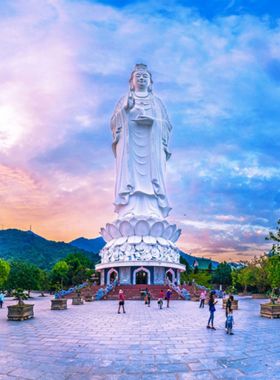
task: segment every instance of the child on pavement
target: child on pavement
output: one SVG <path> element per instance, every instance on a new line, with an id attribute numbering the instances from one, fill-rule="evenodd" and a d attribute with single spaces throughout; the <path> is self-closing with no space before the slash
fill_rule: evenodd
<path id="1" fill-rule="evenodd" d="M 227 334 L 230 333 L 230 335 L 235 335 L 232 332 L 232 330 L 234 322 L 233 314 L 233 310 L 231 309 L 229 312 L 228 316 L 227 317 Z"/>

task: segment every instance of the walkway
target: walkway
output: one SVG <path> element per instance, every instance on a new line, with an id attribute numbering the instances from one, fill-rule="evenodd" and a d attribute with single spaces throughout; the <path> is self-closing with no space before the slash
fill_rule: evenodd
<path id="1" fill-rule="evenodd" d="M 140 301 L 130 301 L 126 303 L 127 314 L 117 314 L 117 301 L 110 301 L 87 303 L 81 306 L 72 306 L 68 300 L 69 309 L 64 311 L 50 311 L 50 298 L 40 298 L 35 296 L 35 319 L 22 322 L 6 322 L 7 308 L 0 310 L 0 380 L 26 379 L 55 380 L 176 380 L 248 379 L 280 379 L 280 320 L 270 320 L 259 317 L 259 300 L 240 299 L 240 310 L 234 312 L 236 324 L 234 337 L 226 335 L 224 328 L 224 312 L 221 308 L 221 299 L 218 305 L 215 318 L 216 331 L 205 329 L 208 316 L 208 308 L 198 309 L 199 304 L 193 302 L 171 301 L 171 307 L 159 310 L 154 300 L 149 308 Z"/>

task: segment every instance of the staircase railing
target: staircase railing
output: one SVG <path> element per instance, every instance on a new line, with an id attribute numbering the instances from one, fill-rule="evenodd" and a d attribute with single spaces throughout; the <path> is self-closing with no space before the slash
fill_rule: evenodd
<path id="1" fill-rule="evenodd" d="M 61 299 L 62 296 L 69 294 L 75 291 L 76 290 L 81 289 L 87 285 L 84 282 L 83 284 L 75 286 L 75 287 L 70 288 L 67 290 L 62 289 L 61 291 L 58 291 L 54 293 L 55 297 L 55 299 Z"/>
<path id="2" fill-rule="evenodd" d="M 180 289 L 179 286 L 174 285 L 176 284 L 171 283 L 171 282 L 168 278 L 167 280 L 167 285 L 173 289 L 171 290 L 174 290 L 178 295 L 182 297 L 186 300 L 190 300 L 190 292 L 187 290 L 183 288 L 184 289 Z"/>
<path id="3" fill-rule="evenodd" d="M 114 288 L 117 286 L 118 282 L 118 278 L 116 278 L 112 284 L 108 285 L 105 289 L 101 288 L 95 293 L 95 300 L 98 301 L 100 300 L 106 295 Z"/>

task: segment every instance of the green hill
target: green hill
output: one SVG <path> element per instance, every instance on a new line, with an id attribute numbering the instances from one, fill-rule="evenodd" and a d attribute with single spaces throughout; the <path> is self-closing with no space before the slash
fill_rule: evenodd
<path id="1" fill-rule="evenodd" d="M 64 258 L 70 253 L 79 252 L 83 254 L 94 262 L 98 262 L 100 259 L 98 252 L 92 252 L 79 248 L 73 247 L 73 245 L 61 242 L 50 241 L 28 231 L 27 232 L 15 229 L 0 230 L 0 258 L 6 261 L 10 261 L 13 259 L 25 260 L 40 267 L 42 269 L 51 270 L 55 263 Z"/>

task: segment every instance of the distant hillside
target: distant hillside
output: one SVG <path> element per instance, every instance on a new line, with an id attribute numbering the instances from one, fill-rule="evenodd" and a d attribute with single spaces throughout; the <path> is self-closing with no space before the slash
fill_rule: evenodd
<path id="1" fill-rule="evenodd" d="M 78 252 L 82 253 L 93 261 L 97 262 L 101 259 L 96 253 L 100 252 L 95 250 L 95 252 L 73 247 L 74 246 L 67 243 L 50 241 L 39 236 L 27 230 L 27 232 L 15 229 L 10 229 L 6 230 L 0 230 L 0 258 L 7 261 L 14 259 L 26 260 L 33 264 L 37 265 L 42 269 L 51 270 L 55 263 L 64 258 L 70 253 Z"/>
<path id="2" fill-rule="evenodd" d="M 106 245 L 106 243 L 102 237 L 100 237 L 93 239 L 88 239 L 81 237 L 77 239 L 70 242 L 71 245 L 85 250 L 97 253 L 99 253 L 102 248 Z"/>
<path id="3" fill-rule="evenodd" d="M 211 261 L 212 263 L 212 269 L 216 269 L 216 268 L 220 263 L 216 261 L 215 261 L 205 258 L 198 257 L 187 254 L 182 251 L 180 251 L 180 255 L 184 258 L 185 258 L 188 263 L 192 268 L 193 266 L 195 261 L 197 262 L 199 270 L 200 269 L 207 269 Z"/>

